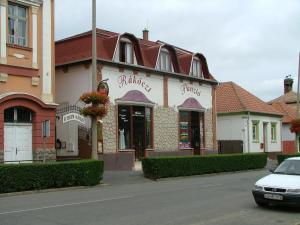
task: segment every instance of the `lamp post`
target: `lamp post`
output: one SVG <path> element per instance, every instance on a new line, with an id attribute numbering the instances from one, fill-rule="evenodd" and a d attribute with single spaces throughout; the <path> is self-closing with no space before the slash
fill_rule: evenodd
<path id="1" fill-rule="evenodd" d="M 96 39 L 97 41 L 96 32 L 96 0 L 92 0 L 92 91 L 97 91 L 97 44 Z M 97 149 L 98 145 L 97 134 L 97 121 L 96 117 L 92 117 L 91 121 L 92 123 L 92 159 L 98 159 Z"/>

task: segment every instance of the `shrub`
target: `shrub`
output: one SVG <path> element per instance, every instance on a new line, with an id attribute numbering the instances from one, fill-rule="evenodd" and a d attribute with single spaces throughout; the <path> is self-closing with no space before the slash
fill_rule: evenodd
<path id="1" fill-rule="evenodd" d="M 236 154 L 232 155 L 221 155 L 199 156 L 177 157 L 168 157 L 150 158 L 146 158 L 142 159 L 142 164 L 144 176 L 151 179 L 155 179 L 169 177 L 185 176 L 205 174 L 213 173 L 228 172 L 245 170 L 263 168 L 266 166 L 267 158 L 267 154 Z"/>
<path id="2" fill-rule="evenodd" d="M 52 188 L 57 188 L 75 186 L 90 186 L 98 184 L 102 178 L 103 174 L 103 161 L 91 160 L 83 160 L 81 161 L 55 162 L 49 163 L 21 164 L 4 164 L 0 165 L 0 193 L 15 192 L 19 191 L 34 190 Z"/>
<path id="3" fill-rule="evenodd" d="M 292 154 L 286 155 L 282 154 L 284 155 L 277 155 L 277 159 L 278 165 L 283 161 L 288 158 L 295 157 L 300 157 L 300 154 Z"/>

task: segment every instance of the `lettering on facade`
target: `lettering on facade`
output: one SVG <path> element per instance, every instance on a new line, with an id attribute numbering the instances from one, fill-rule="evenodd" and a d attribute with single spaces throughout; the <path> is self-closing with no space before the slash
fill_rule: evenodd
<path id="1" fill-rule="evenodd" d="M 134 75 L 127 76 L 125 75 L 121 75 L 118 79 L 119 88 L 122 88 L 124 86 L 131 85 L 129 84 L 141 86 L 143 88 L 148 92 L 149 92 L 153 89 L 147 84 L 148 83 L 144 81 L 142 77 L 138 77 Z"/>
<path id="2" fill-rule="evenodd" d="M 198 96 L 202 95 L 201 94 L 201 91 L 197 88 L 193 87 L 193 86 L 186 83 L 183 83 L 180 88 L 181 88 L 181 94 L 183 95 L 187 93 L 192 93 Z"/>
<path id="3" fill-rule="evenodd" d="M 79 122 L 83 124 L 85 124 L 85 118 L 81 115 L 77 113 L 69 113 L 63 116 L 63 123 L 66 123 L 71 121 L 75 121 Z"/>

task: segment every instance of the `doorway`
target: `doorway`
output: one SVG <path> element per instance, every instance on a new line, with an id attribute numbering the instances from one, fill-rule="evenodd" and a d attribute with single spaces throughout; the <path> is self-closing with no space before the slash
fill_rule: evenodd
<path id="1" fill-rule="evenodd" d="M 118 147 L 120 150 L 131 149 L 135 149 L 135 156 L 136 160 L 140 160 L 141 158 L 145 157 L 145 153 L 147 148 L 152 148 L 152 108 L 143 106 L 131 106 L 119 105 L 118 110 Z"/>

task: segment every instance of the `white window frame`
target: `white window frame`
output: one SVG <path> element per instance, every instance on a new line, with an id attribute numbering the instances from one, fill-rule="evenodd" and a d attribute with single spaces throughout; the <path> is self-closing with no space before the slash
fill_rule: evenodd
<path id="1" fill-rule="evenodd" d="M 195 77 L 200 77 L 200 78 L 204 77 L 202 75 L 202 70 L 200 60 L 196 57 L 194 57 L 192 61 L 191 75 Z"/>
<path id="2" fill-rule="evenodd" d="M 119 52 L 119 61 L 122 62 L 130 64 L 133 64 L 134 58 L 134 53 L 133 46 L 132 42 L 122 39 L 120 41 Z M 125 44 L 125 50 L 124 48 L 125 54 L 124 52 L 125 56 L 125 60 L 123 61 L 120 60 L 121 58 L 122 52 L 121 45 L 124 44 Z"/>
<path id="3" fill-rule="evenodd" d="M 277 123 L 276 122 L 272 122 L 271 125 L 271 141 L 273 142 L 277 142 Z"/>
<path id="4" fill-rule="evenodd" d="M 173 68 L 171 59 L 169 51 L 165 49 L 161 49 L 159 59 L 159 65 L 158 65 L 160 70 L 169 72 L 173 72 Z"/>
<path id="5" fill-rule="evenodd" d="M 9 12 L 9 8 L 8 11 L 8 43 L 25 47 L 29 46 L 28 45 L 28 7 L 22 5 L 11 3 L 13 2 L 8 2 L 8 8 L 10 7 L 14 7 L 14 10 L 16 10 L 16 15 L 10 15 Z M 25 21 L 25 37 L 21 37 L 19 36 L 18 27 L 19 20 L 21 20 Z M 9 18 L 12 18 L 14 21 L 14 31 L 15 31 L 14 35 L 10 35 L 9 30 Z M 26 17 L 22 17 L 18 16 L 18 12 L 19 8 L 21 8 L 25 9 L 26 13 Z M 19 41 L 20 38 L 25 40 L 25 44 L 20 44 Z"/>
<path id="6" fill-rule="evenodd" d="M 252 141 L 255 142 L 259 142 L 259 121 L 252 121 Z"/>

